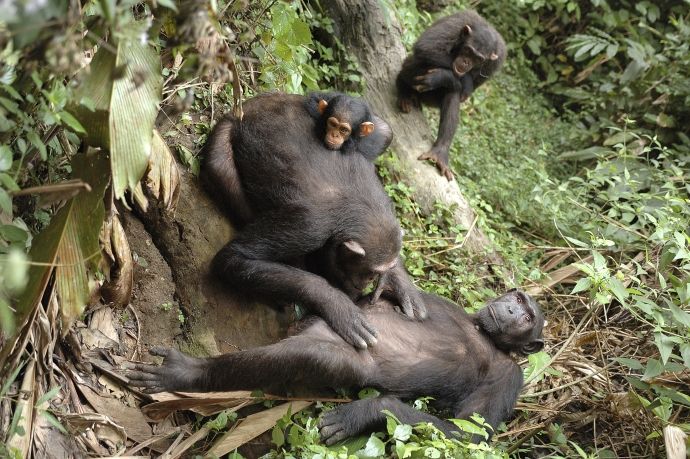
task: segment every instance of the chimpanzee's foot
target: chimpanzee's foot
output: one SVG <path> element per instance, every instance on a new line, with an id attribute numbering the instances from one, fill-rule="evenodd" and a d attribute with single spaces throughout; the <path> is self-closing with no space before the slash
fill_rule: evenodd
<path id="1" fill-rule="evenodd" d="M 418 157 L 419 160 L 430 160 L 435 163 L 437 168 L 443 176 L 445 176 L 448 181 L 452 181 L 454 177 L 453 173 L 449 167 L 448 162 L 448 152 L 440 152 L 434 148 Z"/>
<path id="2" fill-rule="evenodd" d="M 323 414 L 318 426 L 320 430 L 321 440 L 327 445 L 332 445 L 341 441 L 359 434 L 364 430 L 359 424 L 357 413 L 359 411 L 357 405 L 358 401 L 354 401 L 340 406 L 330 411 Z"/>
<path id="3" fill-rule="evenodd" d="M 145 393 L 154 393 L 166 391 L 193 391 L 195 383 L 201 375 L 203 361 L 186 355 L 172 348 L 154 347 L 148 351 L 153 355 L 164 357 L 163 365 L 138 364 L 134 365 L 134 369 L 125 373 L 132 386 L 143 388 Z"/>

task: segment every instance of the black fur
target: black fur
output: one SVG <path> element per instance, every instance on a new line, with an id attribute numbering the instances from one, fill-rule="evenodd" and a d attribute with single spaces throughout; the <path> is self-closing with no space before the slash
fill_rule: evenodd
<path id="1" fill-rule="evenodd" d="M 449 150 L 458 125 L 460 104 L 466 100 L 474 90 L 491 77 L 500 67 L 505 60 L 506 50 L 505 44 L 500 34 L 484 19 L 475 12 L 468 10 L 438 20 L 420 36 L 414 46 L 413 53 L 407 57 L 397 78 L 398 100 L 401 109 L 406 112 L 423 102 L 440 108 L 440 122 L 437 140 L 430 151 L 420 156 L 420 159 L 430 159 L 434 161 L 441 172 L 450 180 L 454 177 L 448 165 Z M 465 73 L 459 76 L 453 69 L 457 59 L 471 58 L 475 64 Z M 471 28 L 469 33 L 465 27 Z"/>
<path id="2" fill-rule="evenodd" d="M 204 149 L 203 178 L 216 199 L 230 206 L 232 216 L 240 216 L 239 234 L 214 257 L 213 270 L 235 288 L 267 301 L 296 302 L 324 318 L 347 341 L 359 348 L 376 343 L 376 331 L 363 317 L 354 303 L 369 282 L 380 276 L 381 289 L 389 291 L 409 317 L 425 318 L 424 305 L 398 258 L 401 247 L 401 231 L 390 202 L 376 175 L 374 166 L 361 155 L 328 150 L 313 134 L 316 122 L 305 109 L 305 96 L 269 93 L 245 102 L 242 122 L 230 117 L 220 120 L 212 132 Z"/>
<path id="3" fill-rule="evenodd" d="M 543 347 L 541 336 L 544 319 L 537 303 L 521 291 L 512 290 L 488 304 L 475 315 L 470 315 L 453 303 L 436 296 L 422 293 L 429 315 L 426 321 L 413 321 L 392 311 L 391 305 L 384 301 L 364 306 L 363 312 L 368 321 L 378 328 L 380 341 L 374 348 L 357 351 L 333 332 L 323 320 L 316 318 L 299 334 L 272 345 L 206 359 L 194 359 L 172 349 L 153 349 L 151 353 L 165 357 L 162 366 L 138 364 L 135 371 L 128 373 L 131 383 L 150 392 L 167 391 L 213 391 L 262 389 L 276 393 L 304 389 L 376 387 L 385 393 L 383 397 L 352 402 L 325 414 L 320 424 L 323 440 L 330 444 L 372 428 L 380 428 L 386 420 L 381 410 L 388 409 L 404 423 L 431 422 L 448 435 L 457 430 L 453 424 L 412 408 L 400 400 L 432 395 L 438 408 L 450 410 L 456 418 L 467 418 L 474 412 L 479 413 L 494 428 L 511 414 L 523 383 L 521 370 L 509 355 L 508 351 L 535 352 Z"/>

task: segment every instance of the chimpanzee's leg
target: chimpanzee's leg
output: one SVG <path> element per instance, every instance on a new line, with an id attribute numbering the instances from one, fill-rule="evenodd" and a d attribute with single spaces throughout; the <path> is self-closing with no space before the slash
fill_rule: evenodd
<path id="1" fill-rule="evenodd" d="M 453 179 L 453 174 L 448 165 L 449 159 L 449 149 L 452 143 L 459 121 L 459 110 L 461 101 L 461 97 L 460 93 L 452 91 L 445 94 L 442 101 L 440 109 L 440 120 L 438 136 L 432 148 L 426 153 L 422 154 L 419 158 L 421 160 L 431 160 L 435 162 L 437 167 L 440 171 L 449 181 Z"/>
<path id="2" fill-rule="evenodd" d="M 370 430 L 378 430 L 385 425 L 386 417 L 381 411 L 387 410 L 394 414 L 401 423 L 412 425 L 422 422 L 430 422 L 442 431 L 449 437 L 453 431 L 459 430 L 454 424 L 440 419 L 434 416 L 415 409 L 395 397 L 389 396 L 379 397 L 355 401 L 338 407 L 324 414 L 319 424 L 322 439 L 326 444 L 331 445 L 342 440 Z"/>
<path id="3" fill-rule="evenodd" d="M 359 309 L 344 292 L 333 287 L 322 277 L 292 266 L 283 262 L 308 254 L 325 244 L 325 238 L 330 237 L 332 231 L 327 222 L 322 222 L 323 216 L 302 214 L 297 210 L 292 210 L 258 217 L 241 232 L 239 236 L 219 251 L 213 261 L 213 269 L 218 275 L 238 288 L 272 300 L 295 302 L 306 307 L 321 317 L 347 342 L 359 348 L 365 348 L 376 343 L 376 331 L 364 318 Z"/>
<path id="4" fill-rule="evenodd" d="M 132 385 L 144 388 L 146 392 L 175 391 L 201 392 L 235 390 L 251 390 L 258 389 L 284 392 L 292 389 L 360 387 L 366 384 L 369 378 L 367 373 L 373 373 L 370 354 L 357 351 L 337 336 L 322 321 L 323 336 L 315 336 L 308 331 L 275 344 L 205 359 L 193 358 L 171 348 L 151 348 L 151 354 L 165 357 L 162 365 L 137 364 L 127 375 Z"/>

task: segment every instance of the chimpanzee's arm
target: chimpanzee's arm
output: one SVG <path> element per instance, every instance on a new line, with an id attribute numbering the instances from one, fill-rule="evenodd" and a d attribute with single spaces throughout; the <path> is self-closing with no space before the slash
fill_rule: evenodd
<path id="1" fill-rule="evenodd" d="M 449 150 L 456 132 L 459 120 L 459 112 L 461 101 L 461 95 L 456 92 L 448 92 L 443 98 L 440 111 L 440 119 L 438 135 L 437 139 L 429 152 L 422 154 L 419 159 L 424 160 L 429 159 L 435 162 L 436 166 L 445 177 L 449 180 L 453 180 L 453 174 L 449 166 Z"/>
<path id="2" fill-rule="evenodd" d="M 297 208 L 282 212 L 273 211 L 262 216 L 245 228 L 237 237 L 218 252 L 213 261 L 213 271 L 237 288 L 270 300 L 299 303 L 320 316 L 347 342 L 359 348 L 365 348 L 376 343 L 376 331 L 365 319 L 359 309 L 345 293 L 333 287 L 322 277 L 297 268 L 283 262 L 302 256 L 319 248 L 324 244 L 323 235 L 329 232 L 327 224 L 317 215 L 303 215 Z"/>
<path id="3" fill-rule="evenodd" d="M 370 430 L 379 430 L 385 426 L 386 416 L 381 412 L 386 409 L 396 416 L 401 423 L 412 425 L 423 422 L 429 422 L 449 436 L 455 431 L 459 430 L 454 424 L 440 419 L 434 416 L 415 409 L 395 397 L 389 396 L 378 397 L 350 402 L 324 414 L 319 424 L 322 439 L 327 445 L 331 445 L 342 440 Z"/>
<path id="4" fill-rule="evenodd" d="M 190 357 L 174 349 L 157 347 L 150 350 L 151 354 L 164 357 L 163 365 L 136 364 L 134 370 L 126 373 L 132 385 L 144 388 L 146 392 L 177 391 L 199 392 L 259 389 L 284 393 L 292 389 L 312 389 L 361 386 L 367 383 L 367 366 L 358 352 L 330 331 L 325 324 L 320 324 L 326 331 L 317 336 L 308 333 L 295 336 L 271 345 L 205 359 Z"/>
<path id="5" fill-rule="evenodd" d="M 480 414 L 489 425 L 495 430 L 501 422 L 505 421 L 511 415 L 523 385 L 522 371 L 517 364 L 512 361 L 505 361 L 499 364 L 493 364 L 485 380 L 466 398 L 459 403 L 456 409 L 455 416 L 459 419 L 467 419 L 474 413 Z M 483 440 L 474 435 L 472 441 L 477 442 Z M 494 432 L 488 431 L 490 437 Z"/>
<path id="6" fill-rule="evenodd" d="M 398 262 L 394 268 L 381 275 L 377 286 L 370 299 L 370 303 L 375 303 L 384 292 L 388 292 L 400 306 L 401 311 L 410 318 L 423 319 L 427 318 L 427 309 L 419 291 L 413 284 L 408 274 L 405 269 L 403 260 L 399 257 Z"/>

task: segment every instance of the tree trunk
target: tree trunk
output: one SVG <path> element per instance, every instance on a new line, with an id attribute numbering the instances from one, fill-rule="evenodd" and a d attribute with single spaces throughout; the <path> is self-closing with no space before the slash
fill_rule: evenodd
<path id="1" fill-rule="evenodd" d="M 389 123 L 394 134 L 392 147 L 399 159 L 400 168 L 395 171 L 404 181 L 414 187 L 414 199 L 429 213 L 437 201 L 449 206 L 458 205 L 454 215 L 457 224 L 472 230 L 467 239 L 465 247 L 473 252 L 481 252 L 490 247 L 490 242 L 482 232 L 474 226 L 475 215 L 466 199 L 462 196 L 456 181 L 448 182 L 430 163 L 419 161 L 417 157 L 430 148 L 434 137 L 421 111 L 414 110 L 406 115 L 397 109 L 395 83 L 396 77 L 406 55 L 401 39 L 402 29 L 393 13 L 385 9 L 384 3 L 378 0 L 330 0 L 322 3 L 325 13 L 335 21 L 335 34 L 357 59 L 367 88 L 365 97 L 377 114 Z"/>

